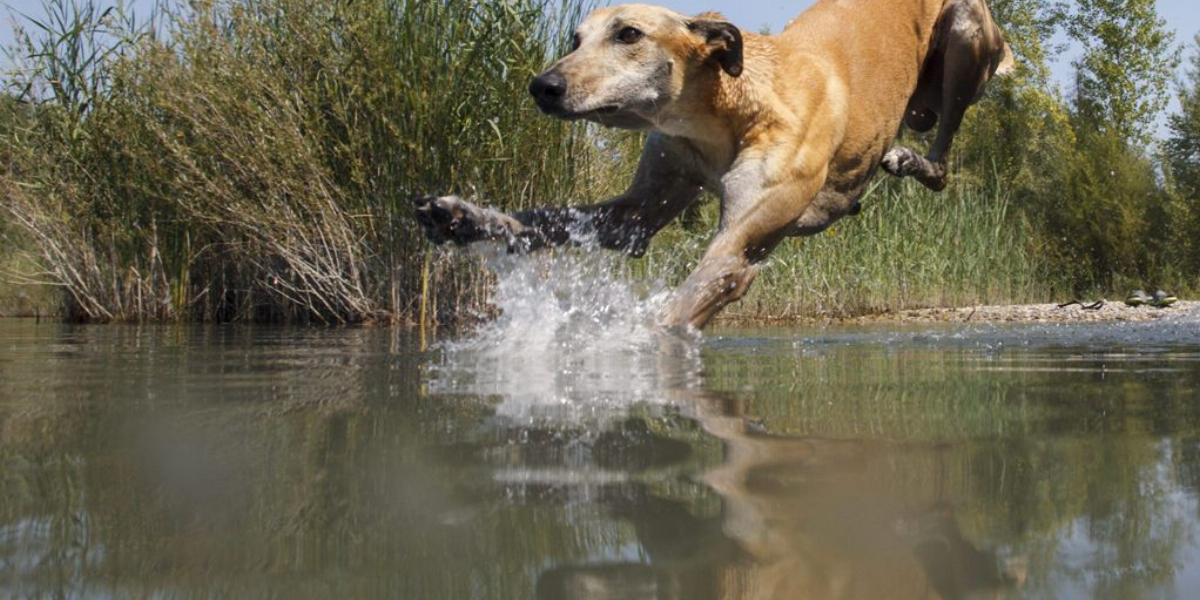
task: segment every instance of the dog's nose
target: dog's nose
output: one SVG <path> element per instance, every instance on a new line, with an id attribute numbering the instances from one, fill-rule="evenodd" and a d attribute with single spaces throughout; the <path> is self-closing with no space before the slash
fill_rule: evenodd
<path id="1" fill-rule="evenodd" d="M 554 107 L 559 105 L 566 92 L 567 84 L 566 79 L 556 72 L 551 71 L 543 74 L 533 79 L 529 87 L 530 92 L 541 107 Z"/>

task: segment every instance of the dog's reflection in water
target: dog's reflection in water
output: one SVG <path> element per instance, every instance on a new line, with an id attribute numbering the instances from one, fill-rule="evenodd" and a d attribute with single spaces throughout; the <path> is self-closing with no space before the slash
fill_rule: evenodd
<path id="1" fill-rule="evenodd" d="M 543 571 L 536 586 L 538 599 L 636 599 L 647 598 L 712 599 L 859 598 L 1001 598 L 1011 596 L 1024 580 L 1024 567 L 1015 559 L 1003 562 L 993 553 L 976 548 L 960 531 L 951 503 L 936 489 L 913 493 L 895 490 L 897 478 L 883 476 L 892 461 L 910 459 L 936 472 L 938 450 L 860 441 L 772 436 L 744 416 L 737 402 L 704 393 L 686 392 L 687 398 L 673 399 L 690 405 L 701 428 L 724 443 L 724 462 L 703 474 L 703 483 L 719 495 L 721 507 L 715 518 L 694 516 L 683 503 L 653 497 L 642 491 L 607 502 L 613 514 L 632 523 L 646 556 L 644 562 L 562 565 Z"/>
<path id="2" fill-rule="evenodd" d="M 438 391 L 500 398 L 492 424 L 499 435 L 490 480 L 511 496 L 554 503 L 581 500 L 601 506 L 610 516 L 631 525 L 637 537 L 637 558 L 622 554 L 589 561 L 559 563 L 541 570 L 537 584 L 537 598 L 582 600 L 666 598 L 690 599 L 880 598 L 997 598 L 1012 594 L 1025 578 L 1019 561 L 979 549 L 960 532 L 954 494 L 943 491 L 948 457 L 955 449 L 936 445 L 777 435 L 755 417 L 742 398 L 710 391 L 702 378 L 705 364 L 694 342 L 664 336 L 657 347 L 625 356 L 618 371 L 607 362 L 588 372 L 588 361 L 558 360 L 575 365 L 571 377 L 543 378 L 543 389 L 530 384 L 538 375 L 519 370 L 544 359 L 532 356 L 510 365 L 518 376 L 499 379 L 476 376 L 493 372 L 496 365 L 460 352 L 442 373 L 465 371 L 467 376 L 433 381 Z M 712 452 L 720 441 L 720 460 L 697 477 L 685 476 L 679 465 L 696 464 L 697 438 Z M 686 433 L 681 440 L 658 430 L 674 428 Z"/>

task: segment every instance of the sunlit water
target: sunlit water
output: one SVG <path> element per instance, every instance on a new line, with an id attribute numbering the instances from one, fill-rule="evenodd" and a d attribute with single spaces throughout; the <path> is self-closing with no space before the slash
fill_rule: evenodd
<path id="1" fill-rule="evenodd" d="M 0 597 L 101 597 L 678 598 L 1090 598 L 1197 597 L 1200 587 L 1200 335 L 1193 314 L 1149 324 L 716 330 L 697 340 L 658 333 L 651 324 L 662 291 L 614 281 L 584 285 L 587 263 L 554 262 L 500 265 L 502 318 L 469 338 L 445 339 L 426 352 L 406 333 L 371 329 L 92 326 L 0 321 Z"/>

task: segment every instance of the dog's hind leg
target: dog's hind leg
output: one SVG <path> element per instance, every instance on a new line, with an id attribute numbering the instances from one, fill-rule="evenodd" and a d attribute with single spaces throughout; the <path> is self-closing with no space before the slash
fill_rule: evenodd
<path id="1" fill-rule="evenodd" d="M 885 154 L 881 164 L 887 172 L 899 176 L 911 176 L 930 189 L 940 191 L 946 186 L 948 153 L 968 107 L 979 99 L 990 77 L 1011 67 L 1011 55 L 983 0 L 952 0 L 944 10 L 935 33 L 934 47 L 913 100 L 925 99 L 924 104 L 933 104 L 938 115 L 936 137 L 926 158 L 907 147 L 894 147 Z M 910 111 L 905 123 L 917 130 L 930 125 L 927 109 L 920 102 L 916 111 L 910 102 Z M 940 93 L 935 103 L 930 102 L 933 91 Z"/>
<path id="2" fill-rule="evenodd" d="M 899 176 L 910 176 L 931 190 L 940 191 L 945 188 L 947 181 L 947 160 L 954 136 L 961 124 L 967 108 L 976 93 L 977 86 L 970 82 L 964 83 L 948 75 L 955 72 L 956 63 L 964 62 L 961 58 L 946 56 L 947 77 L 943 83 L 940 116 L 938 120 L 936 137 L 927 156 L 923 157 L 910 148 L 899 146 L 890 149 L 882 160 L 882 165 L 887 172 Z"/>
<path id="3" fill-rule="evenodd" d="M 932 43 L 930 54 L 922 68 L 918 84 L 907 106 L 903 122 L 908 129 L 918 132 L 930 131 L 939 121 L 943 99 L 944 78 L 946 73 L 944 55 L 941 46 L 940 27 L 935 30 L 935 38 Z M 913 149 L 902 146 L 895 146 L 886 152 L 881 161 L 882 168 L 888 173 L 898 177 L 913 177 L 924 183 L 936 184 L 939 179 L 936 172 L 936 166 Z"/>
<path id="4" fill-rule="evenodd" d="M 912 177 L 927 187 L 935 191 L 941 191 L 946 186 L 946 168 L 944 164 L 934 162 L 922 156 L 913 149 L 903 146 L 895 146 L 886 153 L 881 161 L 881 165 L 886 172 L 898 177 Z"/>
<path id="5" fill-rule="evenodd" d="M 987 83 L 999 65 L 997 53 L 1004 54 L 1007 50 L 983 0 L 958 0 L 952 3 L 945 17 L 950 21 L 943 26 L 944 34 L 943 49 L 944 73 L 941 104 L 941 116 L 936 136 L 927 158 L 936 167 L 932 184 L 921 181 L 933 189 L 944 189 L 948 155 L 955 135 L 960 127 L 967 108 L 981 97 Z"/>
<path id="6" fill-rule="evenodd" d="M 939 125 L 939 139 L 942 131 L 946 129 L 949 115 L 944 114 L 944 65 L 943 56 L 935 52 L 926 65 L 917 89 L 909 103 L 904 120 L 905 126 L 914 131 L 924 132 L 933 128 L 935 124 Z M 939 191 L 945 187 L 945 166 L 931 157 L 924 157 L 911 148 L 903 146 L 894 146 L 882 157 L 881 166 L 886 172 L 898 177 L 912 177 L 935 191 Z"/>

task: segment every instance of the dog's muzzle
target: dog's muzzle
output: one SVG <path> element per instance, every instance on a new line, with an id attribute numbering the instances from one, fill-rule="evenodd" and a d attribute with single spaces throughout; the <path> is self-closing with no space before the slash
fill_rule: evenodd
<path id="1" fill-rule="evenodd" d="M 534 98 L 540 110 L 548 114 L 562 114 L 564 110 L 563 102 L 567 91 L 567 80 L 555 71 L 549 71 L 534 78 L 529 87 L 530 93 Z"/>

